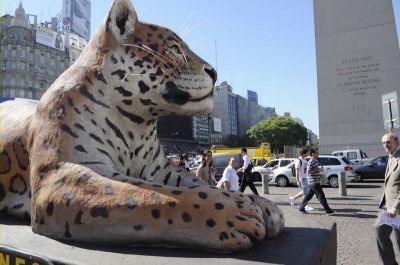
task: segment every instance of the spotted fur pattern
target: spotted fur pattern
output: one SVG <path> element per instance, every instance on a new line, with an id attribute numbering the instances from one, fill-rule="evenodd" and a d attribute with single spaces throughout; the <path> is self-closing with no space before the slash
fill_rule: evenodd
<path id="1" fill-rule="evenodd" d="M 194 54 L 176 34 L 168 29 L 138 21 L 135 11 L 129 0 L 114 0 L 104 22 L 74 65 L 64 72 L 45 93 L 38 104 L 24 99 L 0 104 L 0 213 L 30 218 L 33 231 L 52 238 L 75 241 L 91 242 L 172 245 L 198 248 L 219 252 L 229 252 L 248 248 L 265 237 L 275 237 L 282 231 L 284 220 L 281 210 L 273 203 L 260 197 L 224 191 L 199 183 L 196 178 L 170 165 L 165 158 L 156 134 L 156 124 L 158 117 L 168 114 L 198 115 L 208 113 L 213 107 L 213 86 L 216 80 L 216 74 L 213 68 Z"/>

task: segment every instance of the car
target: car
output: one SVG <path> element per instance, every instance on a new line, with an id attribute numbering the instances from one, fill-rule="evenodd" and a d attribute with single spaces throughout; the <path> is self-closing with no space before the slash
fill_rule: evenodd
<path id="1" fill-rule="evenodd" d="M 270 168 L 262 166 L 255 166 L 254 168 L 253 166 L 252 174 L 254 175 L 255 181 L 256 182 L 261 182 L 262 180 L 262 176 L 267 177 L 272 173 L 272 170 Z"/>
<path id="2" fill-rule="evenodd" d="M 357 179 L 360 181 L 367 179 L 383 179 L 385 178 L 385 174 L 387 162 L 388 160 L 388 156 L 380 156 L 365 164 L 361 165 L 355 166 L 354 171 L 357 175 Z"/>
<path id="3" fill-rule="evenodd" d="M 254 167 L 262 166 L 268 163 L 268 160 L 266 158 L 262 157 L 253 157 L 252 159 Z"/>
<path id="4" fill-rule="evenodd" d="M 373 159 L 367 157 L 366 153 L 359 149 L 355 149 L 351 150 L 346 150 L 334 151 L 332 154 L 336 156 L 343 156 L 347 158 L 353 165 L 361 165 L 369 162 Z"/>
<path id="5" fill-rule="evenodd" d="M 286 166 L 295 161 L 296 161 L 297 158 L 281 158 L 277 159 L 273 159 L 264 165 L 263 167 L 269 168 L 269 169 L 273 170 L 277 168 Z"/>
<path id="6" fill-rule="evenodd" d="M 357 176 L 353 170 L 353 166 L 351 162 L 347 158 L 343 156 L 325 155 L 319 155 L 318 159 L 320 163 L 323 167 L 323 173 L 326 177 L 329 186 L 335 188 L 339 187 L 339 172 L 345 172 L 346 178 L 346 182 L 352 182 L 357 180 Z"/>
<path id="7" fill-rule="evenodd" d="M 223 153 L 212 154 L 213 160 L 213 167 L 216 169 L 216 173 L 215 177 L 217 181 L 221 178 L 224 170 L 227 166 L 229 162 L 230 158 L 234 157 L 237 161 L 235 169 L 237 170 L 240 166 L 241 165 L 243 160 L 241 154 Z"/>
<path id="8" fill-rule="evenodd" d="M 351 182 L 356 180 L 357 176 L 354 172 L 350 162 L 347 158 L 338 156 L 330 155 L 320 155 L 318 159 L 320 163 L 323 167 L 323 176 L 321 180 L 321 185 L 329 185 L 330 187 L 337 188 L 339 185 L 339 172 L 345 172 L 346 178 L 346 182 Z M 293 174 L 294 170 L 295 162 L 289 163 L 289 165 L 275 169 L 270 176 L 271 180 L 270 183 L 275 183 L 277 186 L 284 187 L 288 186 L 290 184 L 296 184 L 296 179 Z"/>

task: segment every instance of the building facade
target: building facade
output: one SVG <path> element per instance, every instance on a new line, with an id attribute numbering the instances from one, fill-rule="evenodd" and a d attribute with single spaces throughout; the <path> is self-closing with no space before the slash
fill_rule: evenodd
<path id="1" fill-rule="evenodd" d="M 72 32 L 70 33 L 69 34 L 69 49 L 70 65 L 72 65 L 77 59 L 85 47 L 87 46 L 88 42 L 83 38 L 76 34 Z"/>
<path id="2" fill-rule="evenodd" d="M 252 126 L 263 120 L 267 119 L 272 116 L 276 115 L 274 108 L 267 107 L 263 107 L 257 104 L 253 101 L 240 96 L 238 96 L 238 135 L 241 137 L 246 135 L 248 129 Z"/>
<path id="3" fill-rule="evenodd" d="M 245 98 L 234 93 L 232 88 L 226 81 L 215 87 L 214 108 L 212 112 L 212 119 L 216 118 L 220 120 L 220 126 L 218 126 L 220 133 L 216 130 L 211 129 L 213 135 L 216 140 L 223 138 L 237 139 L 245 135 L 250 127 L 256 124 L 260 121 L 276 115 L 274 108 L 259 106 L 257 93 L 248 90 L 248 98 Z M 213 143 L 221 143 L 219 142 L 213 141 Z"/>
<path id="4" fill-rule="evenodd" d="M 0 97 L 16 97 L 34 99 L 39 99 L 54 81 L 63 71 L 69 67 L 69 57 L 67 53 L 38 43 L 36 41 L 36 32 L 37 26 L 35 17 L 35 24 L 29 24 L 28 18 L 33 15 L 26 15 L 21 3 L 16 10 L 14 17 L 7 15 L 3 16 L 1 22 L 1 34 L 0 57 L 2 62 L 1 75 L 1 86 Z"/>
<path id="5" fill-rule="evenodd" d="M 171 153 L 176 153 L 180 154 L 185 153 L 192 152 L 196 150 L 196 143 L 193 137 L 193 124 L 192 117 L 188 116 L 168 115 L 159 119 L 157 125 L 157 135 L 166 154 Z"/>
<path id="6" fill-rule="evenodd" d="M 376 156 L 384 153 L 380 141 L 385 130 L 384 125 L 382 96 L 387 93 L 400 91 L 400 54 L 392 3 L 392 0 L 338 0 L 334 1 L 326 0 L 314 0 L 314 11 L 317 61 L 320 146 L 321 152 L 330 152 L 337 150 L 358 148 L 363 149 L 371 156 Z"/>
<path id="7" fill-rule="evenodd" d="M 233 93 L 232 88 L 225 80 L 220 85 L 215 87 L 214 106 L 212 113 L 212 117 L 216 117 L 221 119 L 221 134 L 222 138 L 229 137 L 238 137 L 238 112 L 237 95 Z"/>

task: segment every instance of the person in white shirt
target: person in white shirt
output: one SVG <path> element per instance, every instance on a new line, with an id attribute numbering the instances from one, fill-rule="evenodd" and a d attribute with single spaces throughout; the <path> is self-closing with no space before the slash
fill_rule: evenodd
<path id="1" fill-rule="evenodd" d="M 243 192 L 248 185 L 252 191 L 255 195 L 259 195 L 255 186 L 254 185 L 252 177 L 252 171 L 253 165 L 250 158 L 247 154 L 247 148 L 243 147 L 241 150 L 241 154 L 243 158 L 243 165 L 241 169 L 239 170 L 243 172 L 243 176 L 240 185 L 240 191 Z"/>
<path id="2" fill-rule="evenodd" d="M 295 200 L 301 197 L 303 197 L 303 195 L 308 193 L 308 183 L 306 170 L 307 168 L 307 162 L 306 158 L 308 153 L 308 149 L 304 148 L 303 147 L 300 151 L 300 155 L 298 159 L 295 163 L 295 176 L 297 180 L 297 186 L 303 189 L 293 197 L 289 197 L 290 203 L 293 206 L 295 206 Z M 308 204 L 305 208 L 306 211 L 310 211 L 314 209 L 310 206 Z"/>
<path id="3" fill-rule="evenodd" d="M 235 167 L 236 163 L 236 159 L 232 157 L 233 158 L 230 158 L 228 166 L 225 169 L 223 173 L 222 177 L 217 184 L 217 187 L 220 188 L 233 191 L 238 191 L 239 189 L 239 178 L 236 171 Z"/>

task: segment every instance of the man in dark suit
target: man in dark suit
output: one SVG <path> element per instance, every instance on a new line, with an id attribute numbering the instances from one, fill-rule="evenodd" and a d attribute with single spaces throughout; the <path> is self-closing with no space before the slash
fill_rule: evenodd
<path id="1" fill-rule="evenodd" d="M 379 208 L 386 208 L 389 217 L 394 218 L 400 211 L 400 158 L 399 137 L 392 133 L 386 133 L 382 138 L 382 143 L 385 150 L 389 155 L 385 176 L 384 187 L 384 192 L 380 203 Z M 392 231 L 394 231 L 398 247 L 400 247 L 400 230 L 384 224 L 377 224 L 375 227 L 376 237 L 379 254 L 382 264 L 387 265 L 399 264 L 396 261 L 393 246 L 390 237 Z"/>

